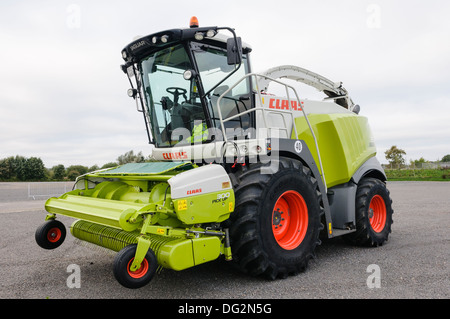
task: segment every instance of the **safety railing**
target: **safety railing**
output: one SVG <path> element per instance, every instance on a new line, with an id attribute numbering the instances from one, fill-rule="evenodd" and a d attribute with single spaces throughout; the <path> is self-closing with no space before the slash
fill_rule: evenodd
<path id="1" fill-rule="evenodd" d="M 293 92 L 298 105 L 301 105 L 301 101 L 295 88 L 278 80 L 265 75 L 254 73 L 249 73 L 243 77 L 221 94 L 217 101 L 217 106 L 220 123 L 224 139 L 227 144 L 228 139 L 225 133 L 225 127 L 224 123 L 253 112 L 261 112 L 264 123 L 264 127 L 266 128 L 267 134 L 266 138 L 271 138 L 271 134 L 268 132 L 272 129 L 268 125 L 267 114 L 272 113 L 287 114 L 291 116 L 292 124 L 292 128 L 290 133 L 284 116 L 282 116 L 285 126 L 284 128 L 277 128 L 286 130 L 288 139 L 292 134 L 292 129 L 294 130 L 296 139 L 298 139 L 298 133 L 295 121 L 289 90 Z M 256 87 L 256 89 L 259 100 L 260 107 L 254 106 L 256 107 L 250 109 L 228 117 L 224 119 L 222 115 L 220 103 L 225 96 L 233 89 L 243 81 L 248 78 L 254 78 Z M 258 84 L 258 78 L 262 78 L 279 84 L 285 87 L 289 110 L 273 109 L 264 108 L 261 91 Z M 314 141 L 317 154 L 323 182 L 326 190 L 326 181 L 319 149 L 317 139 L 303 106 L 301 110 L 308 126 Z"/>
<path id="2" fill-rule="evenodd" d="M 32 183 L 28 183 L 28 198 L 32 198 L 34 201 L 37 198 L 47 199 L 47 198 L 59 196 L 65 193 L 70 190 L 72 190 L 72 186 L 73 182 L 34 182 Z"/>

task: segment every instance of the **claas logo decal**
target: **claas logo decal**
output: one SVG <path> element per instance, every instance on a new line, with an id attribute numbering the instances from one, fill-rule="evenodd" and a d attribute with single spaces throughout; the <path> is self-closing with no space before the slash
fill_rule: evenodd
<path id="1" fill-rule="evenodd" d="M 202 190 L 200 187 L 199 189 L 195 189 L 189 190 L 187 191 L 187 195 L 190 195 L 200 193 L 202 192 Z"/>
<path id="2" fill-rule="evenodd" d="M 174 159 L 188 159 L 187 152 L 175 152 L 173 153 L 163 153 L 163 158 L 167 160 Z"/>
<path id="3" fill-rule="evenodd" d="M 271 109 L 274 109 L 289 110 L 289 100 L 287 99 L 274 98 L 270 98 L 269 101 L 269 106 L 267 106 Z M 292 110 L 298 111 L 302 111 L 302 105 L 299 105 L 297 100 L 291 100 L 291 106 Z M 265 98 L 263 98 L 263 104 L 265 104 Z M 303 102 L 300 103 L 303 104 Z"/>

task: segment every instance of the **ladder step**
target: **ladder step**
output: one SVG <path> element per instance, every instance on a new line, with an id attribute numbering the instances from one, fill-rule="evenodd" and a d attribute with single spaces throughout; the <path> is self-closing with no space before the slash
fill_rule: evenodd
<path id="1" fill-rule="evenodd" d="M 332 231 L 332 236 L 335 237 L 336 237 L 352 233 L 356 231 L 356 229 L 350 229 L 352 230 L 345 229 L 341 229 L 333 228 Z"/>

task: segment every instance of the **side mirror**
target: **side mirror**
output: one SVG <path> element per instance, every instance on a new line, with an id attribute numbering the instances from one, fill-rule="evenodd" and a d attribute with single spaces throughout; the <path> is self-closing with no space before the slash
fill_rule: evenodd
<path id="1" fill-rule="evenodd" d="M 234 37 L 232 38 L 228 38 L 227 41 L 227 61 L 228 65 L 234 65 L 239 64 L 241 63 L 242 51 L 242 42 L 240 37 Z"/>

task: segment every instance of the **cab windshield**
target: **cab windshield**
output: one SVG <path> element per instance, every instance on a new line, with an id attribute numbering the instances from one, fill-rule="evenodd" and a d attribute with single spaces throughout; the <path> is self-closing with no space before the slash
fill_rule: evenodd
<path id="1" fill-rule="evenodd" d="M 229 76 L 237 67 L 237 65 L 228 65 L 226 51 L 220 48 L 193 43 L 192 45 L 194 54 L 201 77 L 204 90 L 207 94 L 208 110 L 214 126 L 220 128 L 220 121 L 217 102 L 219 97 L 229 89 L 232 88 L 223 98 L 220 105 L 221 114 L 223 119 L 225 119 L 247 110 L 251 107 L 250 84 L 249 79 L 246 79 L 234 87 L 235 83 L 242 79 L 249 71 L 247 58 L 243 55 L 242 60 L 242 64 L 236 72 Z M 239 129 L 248 130 L 250 123 L 250 115 L 248 114 L 224 123 L 227 135 L 233 135 Z"/>
<path id="2" fill-rule="evenodd" d="M 184 71 L 192 69 L 191 63 L 187 53 L 182 45 L 177 45 L 154 53 L 141 62 L 141 75 L 143 82 L 149 117 L 151 123 L 153 136 L 158 147 L 172 146 L 180 142 L 190 142 L 186 140 L 186 132 L 191 132 L 194 127 L 194 122 L 205 123 L 205 116 L 198 91 L 198 86 L 195 80 L 190 81 L 184 79 L 183 75 Z M 176 128 L 179 132 L 184 128 L 183 137 L 176 136 Z"/>
<path id="3" fill-rule="evenodd" d="M 212 137 L 209 134 L 207 123 L 211 123 L 215 128 L 220 128 L 220 123 L 217 112 L 217 98 L 243 76 L 247 70 L 247 62 L 243 59 L 243 64 L 239 70 L 224 81 L 223 80 L 236 68 L 227 64 L 226 51 L 222 49 L 191 43 L 197 68 L 192 64 L 184 45 L 179 44 L 153 53 L 145 59 L 141 61 L 140 68 L 149 121 L 151 125 L 151 130 L 156 147 L 172 147 L 176 145 L 210 141 Z M 222 100 L 221 109 L 224 118 L 246 110 L 249 104 L 250 86 L 247 81 L 243 81 Z M 249 117 L 247 115 L 241 118 L 227 122 L 227 128 L 231 126 L 246 128 L 249 124 Z M 199 90 L 199 84 L 195 75 L 186 81 L 183 75 L 185 71 L 197 69 L 203 85 L 203 90 Z M 203 100 L 207 105 L 203 107 L 200 91 L 208 93 Z M 209 115 L 211 122 L 206 120 Z M 204 114 L 206 108 L 208 115 Z"/>

